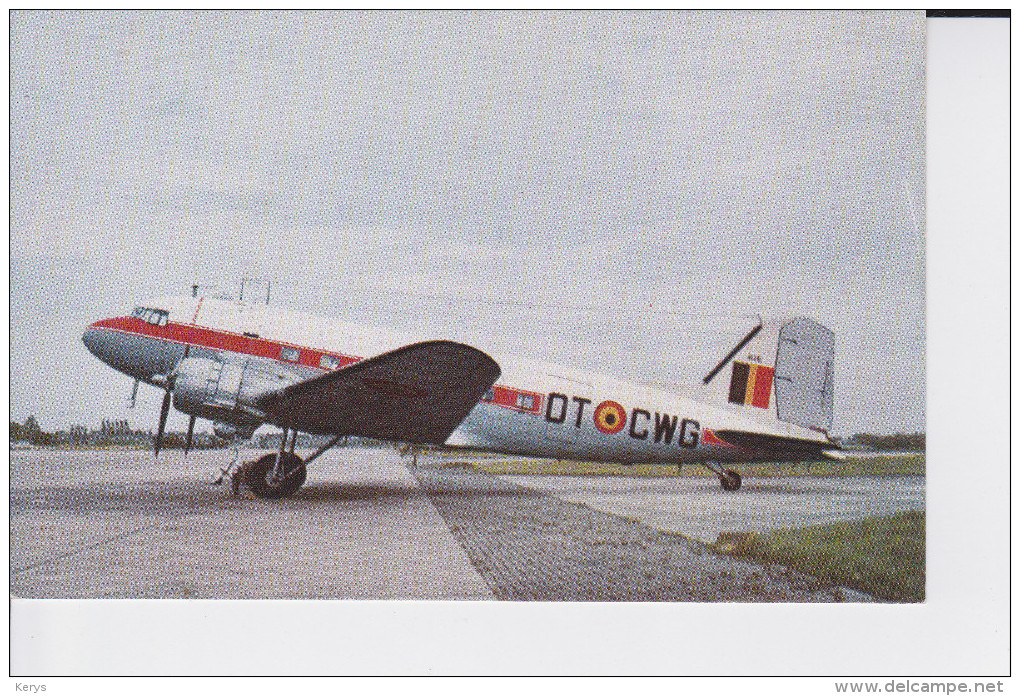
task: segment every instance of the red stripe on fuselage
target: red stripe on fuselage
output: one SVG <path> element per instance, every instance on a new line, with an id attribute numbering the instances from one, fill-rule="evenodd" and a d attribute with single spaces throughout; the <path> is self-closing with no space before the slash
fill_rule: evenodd
<path id="1" fill-rule="evenodd" d="M 92 326 L 188 345 L 231 352 L 323 369 L 320 363 L 323 356 L 331 356 L 338 359 L 338 369 L 359 362 L 360 358 L 249 336 L 193 325 L 170 323 L 164 326 L 153 325 L 134 317 L 120 317 L 99 321 Z M 298 350 L 298 360 L 288 360 L 282 356 L 284 348 Z"/>
<path id="2" fill-rule="evenodd" d="M 510 409 L 532 413 L 539 413 L 544 397 L 539 393 L 512 388 L 499 385 L 494 385 L 492 389 L 492 399 L 483 398 L 483 402 L 492 404 Z"/>
<path id="3" fill-rule="evenodd" d="M 323 356 L 335 357 L 339 363 L 337 369 L 359 362 L 362 358 L 302 347 L 294 344 L 273 341 L 190 324 L 182 324 L 171 322 L 164 326 L 155 325 L 134 317 L 119 317 L 98 321 L 91 326 L 186 345 L 231 352 L 270 359 L 285 363 L 296 364 L 325 370 L 320 363 Z M 508 398 L 486 403 L 521 412 L 538 413 L 543 397 L 537 393 L 524 391 L 498 385 L 494 385 L 498 393 L 504 392 Z M 519 394 L 532 396 L 535 400 L 530 408 L 517 406 L 516 401 L 509 398 Z M 299 361 L 287 360 L 282 357 L 283 348 L 299 350 Z"/>

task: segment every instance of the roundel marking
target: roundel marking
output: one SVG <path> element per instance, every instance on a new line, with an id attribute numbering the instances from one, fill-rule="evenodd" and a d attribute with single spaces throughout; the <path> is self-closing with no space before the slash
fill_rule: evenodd
<path id="1" fill-rule="evenodd" d="M 626 413 L 623 407 L 616 402 L 607 400 L 600 403 L 595 410 L 593 415 L 595 426 L 602 432 L 608 434 L 614 434 L 622 430 L 626 423 Z"/>

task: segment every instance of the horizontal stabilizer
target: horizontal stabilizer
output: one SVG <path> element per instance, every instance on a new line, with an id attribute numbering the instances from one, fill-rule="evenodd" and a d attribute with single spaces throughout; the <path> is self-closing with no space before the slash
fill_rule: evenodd
<path id="1" fill-rule="evenodd" d="M 745 449 L 768 453 L 771 456 L 775 455 L 775 461 L 790 461 L 819 460 L 827 458 L 840 458 L 841 447 L 830 441 L 820 441 L 736 430 L 718 430 L 713 433 L 719 438 L 730 444 Z"/>
<path id="2" fill-rule="evenodd" d="M 448 341 L 429 341 L 408 346 L 370 358 L 347 367 L 267 394 L 255 402 L 269 420 L 278 425 L 316 434 L 352 435 L 421 444 L 443 444 L 500 375 L 500 368 L 490 356 L 472 347 Z"/>

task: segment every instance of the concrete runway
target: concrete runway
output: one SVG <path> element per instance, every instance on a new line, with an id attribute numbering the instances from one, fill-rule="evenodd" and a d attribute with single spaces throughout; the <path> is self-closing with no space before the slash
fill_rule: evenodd
<path id="1" fill-rule="evenodd" d="M 713 543 L 721 532 L 760 532 L 830 523 L 925 509 L 925 482 L 923 477 L 872 477 L 827 478 L 804 476 L 768 478 L 745 478 L 741 489 L 734 493 L 723 491 L 716 478 L 584 477 L 543 475 L 502 477 L 519 485 L 543 491 L 564 500 L 584 504 L 607 513 L 636 519 L 658 529 L 675 532 L 706 543 Z"/>
<path id="2" fill-rule="evenodd" d="M 165 452 L 156 462 L 150 452 L 50 451 L 11 452 L 11 556 L 12 594 L 19 597 L 47 597 L 443 599 L 484 599 L 493 596 L 440 516 L 396 454 L 387 450 L 334 450 L 316 461 L 299 496 L 278 502 L 231 496 L 230 486 L 212 487 L 206 481 L 230 456 L 228 451 L 196 452 L 185 461 L 179 451 Z M 242 451 L 242 458 L 254 458 L 252 451 Z"/>
<path id="3" fill-rule="evenodd" d="M 11 452 L 11 593 L 18 598 L 323 598 L 346 599 L 487 599 L 527 595 L 528 582 L 553 581 L 518 571 L 534 567 L 552 576 L 586 555 L 569 554 L 557 568 L 550 554 L 568 543 L 605 550 L 608 537 L 631 556 L 590 556 L 594 565 L 583 569 L 596 584 L 610 566 L 618 571 L 628 597 L 654 599 L 663 587 L 674 591 L 679 578 L 693 578 L 681 595 L 695 600 L 814 601 L 827 592 L 793 577 L 759 577 L 762 569 L 742 568 L 750 594 L 729 594 L 731 570 L 741 563 L 681 545 L 655 530 L 674 531 L 693 539 L 713 542 L 720 531 L 748 531 L 802 525 L 924 507 L 924 479 L 747 479 L 738 494 L 722 493 L 714 479 L 595 478 L 546 476 L 496 478 L 481 474 L 434 469 L 423 489 L 427 467 L 413 471 L 391 450 L 340 449 L 326 454 L 310 467 L 306 485 L 292 498 L 275 502 L 231 495 L 229 486 L 210 487 L 210 476 L 231 457 L 228 451 L 195 452 L 186 461 L 178 450 L 166 452 L 157 461 L 147 452 L 30 450 Z M 657 591 L 644 554 L 654 552 L 658 560 Z M 584 540 L 593 524 L 605 529 L 606 538 Z M 498 577 L 513 576 L 516 595 L 499 586 Z M 255 458 L 255 451 L 242 451 L 243 459 Z M 560 599 L 535 592 L 532 598 Z"/>

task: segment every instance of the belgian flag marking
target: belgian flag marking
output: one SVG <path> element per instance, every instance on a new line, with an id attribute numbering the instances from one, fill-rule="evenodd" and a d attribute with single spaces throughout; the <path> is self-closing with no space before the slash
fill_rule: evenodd
<path id="1" fill-rule="evenodd" d="M 734 361 L 728 400 L 731 403 L 756 406 L 762 408 L 768 408 L 769 404 L 774 373 L 774 368 L 762 365 L 758 365 Z"/>

